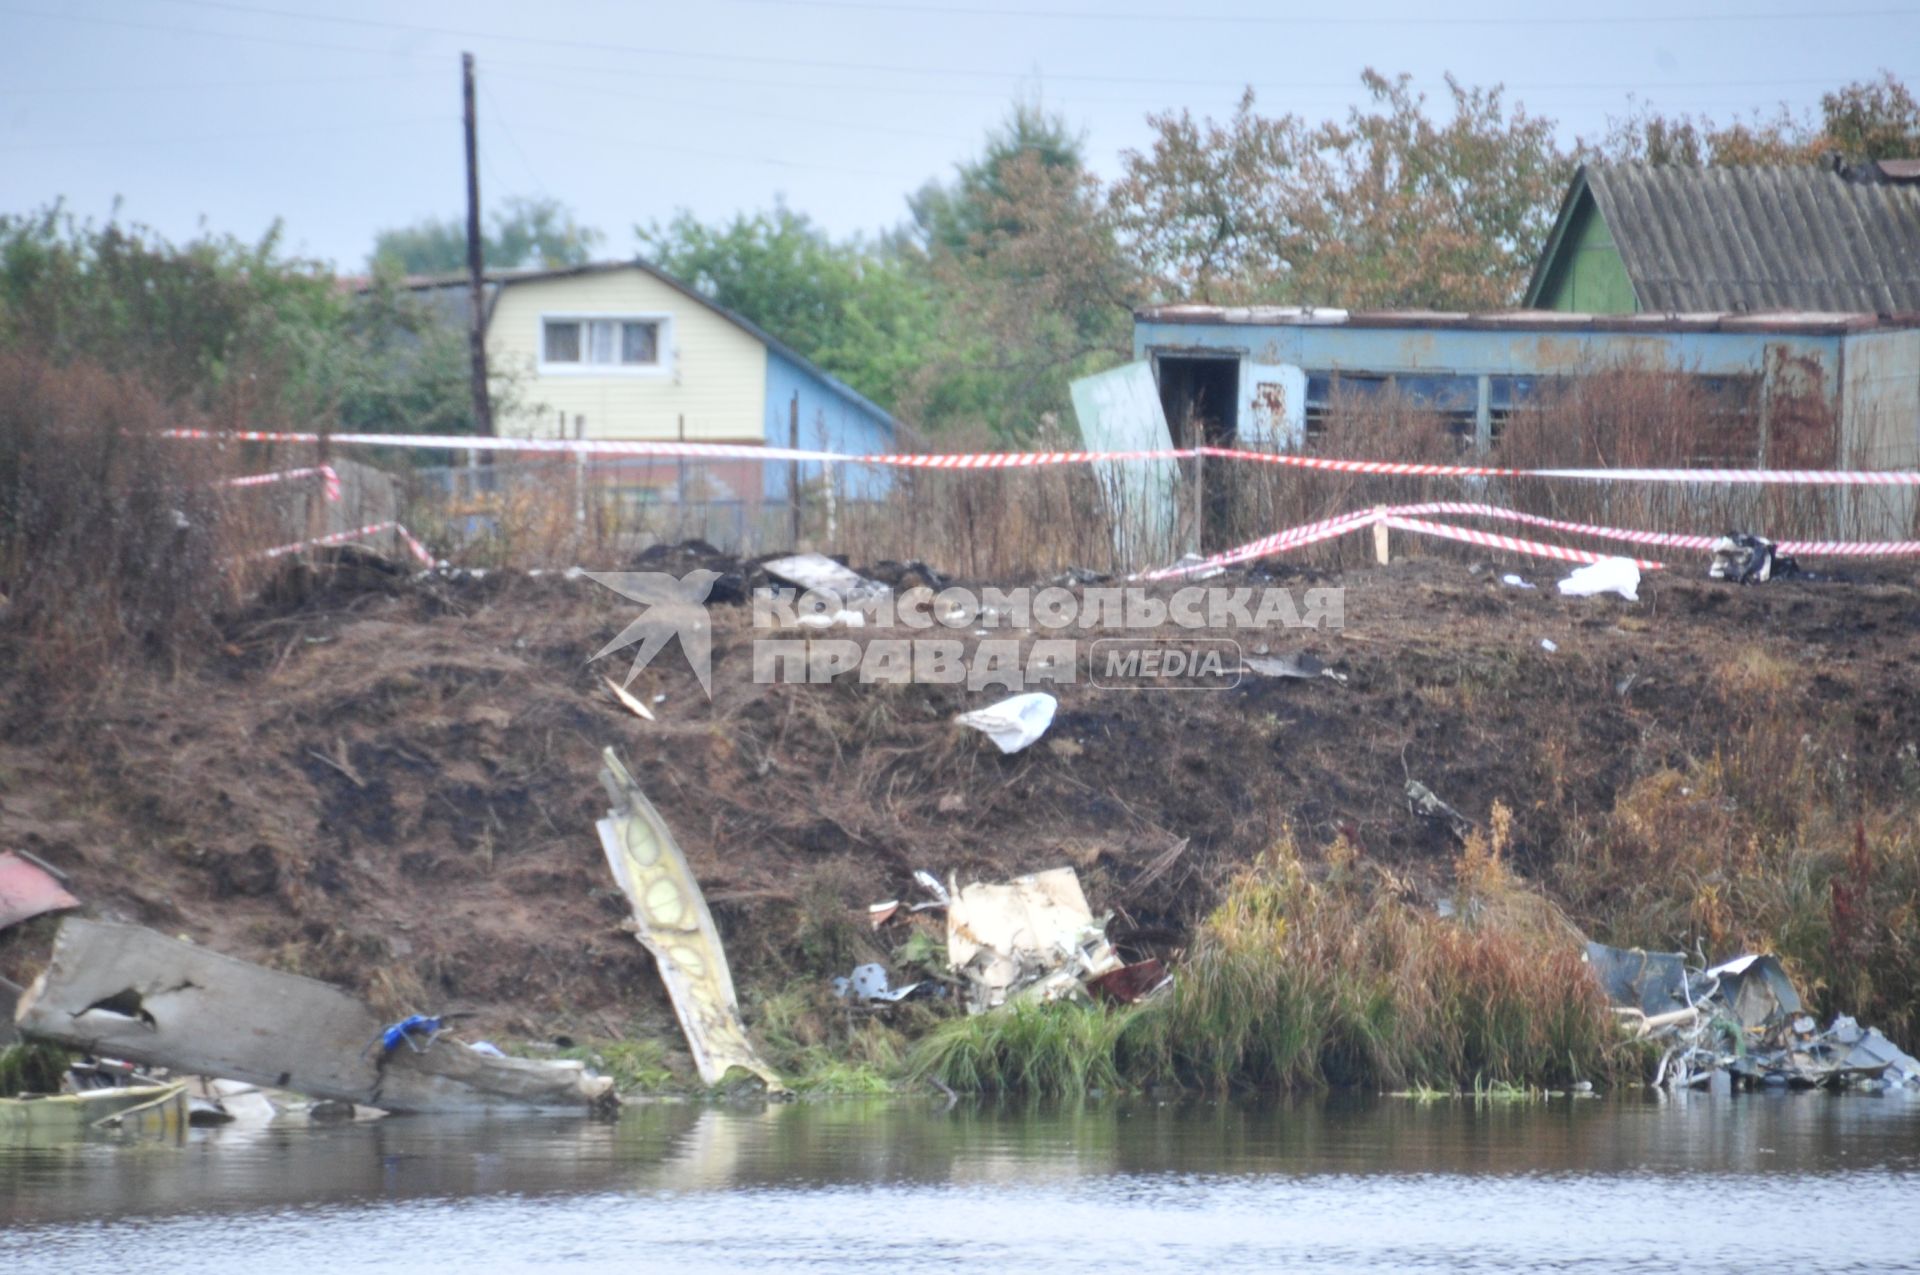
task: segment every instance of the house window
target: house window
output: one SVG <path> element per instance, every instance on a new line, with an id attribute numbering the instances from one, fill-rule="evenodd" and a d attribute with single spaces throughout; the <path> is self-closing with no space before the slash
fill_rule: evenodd
<path id="1" fill-rule="evenodd" d="M 551 369 L 651 370 L 660 368 L 663 320 L 656 318 L 545 317 L 542 321 L 541 365 Z"/>

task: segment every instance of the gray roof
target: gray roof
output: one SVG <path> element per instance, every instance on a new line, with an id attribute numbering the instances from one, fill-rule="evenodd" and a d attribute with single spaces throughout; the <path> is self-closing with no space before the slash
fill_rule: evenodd
<path id="1" fill-rule="evenodd" d="M 1583 190 L 1589 191 L 1611 232 L 1643 312 L 1806 310 L 1887 314 L 1920 310 L 1920 185 L 1894 178 L 1866 179 L 1822 165 L 1699 168 L 1635 163 L 1588 166 L 1577 175 L 1541 265 L 1543 270 Z"/>
<path id="2" fill-rule="evenodd" d="M 898 423 L 891 413 L 736 311 L 721 306 L 696 288 L 643 259 L 637 258 L 549 268 L 488 269 L 483 276 L 486 304 L 486 320 L 489 324 L 501 288 L 515 284 L 636 269 L 649 275 L 724 319 L 807 372 L 834 393 L 872 414 L 889 430 L 898 430 Z M 426 301 L 443 319 L 466 325 L 470 311 L 468 275 L 458 274 L 407 277 L 400 286 Z M 358 290 L 370 291 L 372 284 Z"/>

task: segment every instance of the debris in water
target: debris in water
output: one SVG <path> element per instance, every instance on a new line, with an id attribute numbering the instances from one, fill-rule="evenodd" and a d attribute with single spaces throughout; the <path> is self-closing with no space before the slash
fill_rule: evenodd
<path id="1" fill-rule="evenodd" d="M 1707 969 L 1689 969 L 1682 955 L 1618 949 L 1589 942 L 1586 960 L 1625 1026 L 1640 1038 L 1668 1042 L 1654 1077 L 1654 1086 L 1678 1089 L 1705 1086 L 1716 1092 L 1729 1091 L 1734 1083 L 1801 1087 L 1900 1084 L 1920 1086 L 1920 1062 L 1901 1051 L 1876 1030 L 1862 1030 L 1850 1016 L 1838 1016 L 1823 1033 L 1803 1010 L 1801 997 L 1777 957 L 1750 953 Z"/>
<path id="2" fill-rule="evenodd" d="M 956 715 L 955 722 L 985 732 L 1004 755 L 1021 751 L 1042 737 L 1052 722 L 1057 708 L 1057 699 L 1047 692 L 1029 692 L 1017 695 L 984 708 Z"/>
<path id="3" fill-rule="evenodd" d="M 513 1107 L 588 1112 L 616 1103 L 610 1078 L 589 1075 L 582 1063 L 489 1058 L 444 1035 L 419 1048 L 374 1057 L 368 1047 L 388 1030 L 369 1007 L 335 986 L 234 959 L 139 927 L 68 918 L 55 936 L 51 963 L 22 998 L 17 1019 L 23 1033 L 104 1056 L 400 1112 L 472 1112 Z"/>
<path id="4" fill-rule="evenodd" d="M 717 1085 L 734 1066 L 759 1076 L 773 1092 L 785 1092 L 778 1075 L 759 1058 L 746 1034 L 724 952 L 704 898 L 684 856 L 665 823 L 611 748 L 604 750 L 600 779 L 614 805 L 596 827 L 613 875 L 632 908 L 636 937 L 653 954 L 704 1084 Z"/>

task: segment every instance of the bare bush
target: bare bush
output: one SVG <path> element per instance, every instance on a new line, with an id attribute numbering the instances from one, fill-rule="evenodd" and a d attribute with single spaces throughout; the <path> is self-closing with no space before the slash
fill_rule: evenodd
<path id="1" fill-rule="evenodd" d="M 234 597 L 236 578 L 229 561 L 248 538 L 239 521 L 226 515 L 227 496 L 215 483 L 230 462 L 227 453 L 160 438 L 160 431 L 183 420 L 137 381 L 86 365 L 59 366 L 18 351 L 0 356 L 0 590 L 8 598 L 0 622 L 26 673 L 78 678 L 98 671 L 129 651 L 172 657 L 211 637 L 214 615 Z"/>

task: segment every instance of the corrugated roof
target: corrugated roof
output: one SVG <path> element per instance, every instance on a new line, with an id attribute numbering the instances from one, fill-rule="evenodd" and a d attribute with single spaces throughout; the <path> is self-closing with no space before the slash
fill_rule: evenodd
<path id="1" fill-rule="evenodd" d="M 1568 195 L 1571 208 L 1584 181 L 1612 234 L 1643 312 L 1806 310 L 1884 314 L 1920 310 L 1920 186 L 1894 182 L 1853 180 L 1826 165 L 1693 168 L 1679 165 L 1609 164 L 1585 167 Z"/>
<path id="2" fill-rule="evenodd" d="M 490 323 L 493 304 L 502 286 L 635 269 L 642 271 L 711 311 L 796 364 L 844 398 L 879 416 L 886 427 L 897 431 L 899 426 L 892 414 L 744 316 L 712 300 L 687 283 L 642 258 L 588 263 L 568 267 L 496 269 L 486 271 L 482 279 L 488 295 L 487 318 Z M 459 321 L 466 322 L 468 277 L 463 273 L 432 276 L 408 276 L 401 285 L 404 289 L 432 296 L 447 293 L 453 295 Z"/>
<path id="3" fill-rule="evenodd" d="M 1192 304 L 1150 306 L 1135 311 L 1136 322 L 1176 324 L 1414 329 L 1627 332 L 1760 332 L 1790 334 L 1827 335 L 1874 330 L 1920 328 L 1920 312 L 1885 314 L 1796 310 L 1622 314 L 1589 314 L 1549 310 L 1517 310 L 1474 313 L 1431 311 L 1365 311 L 1289 306 L 1228 307 Z"/>

